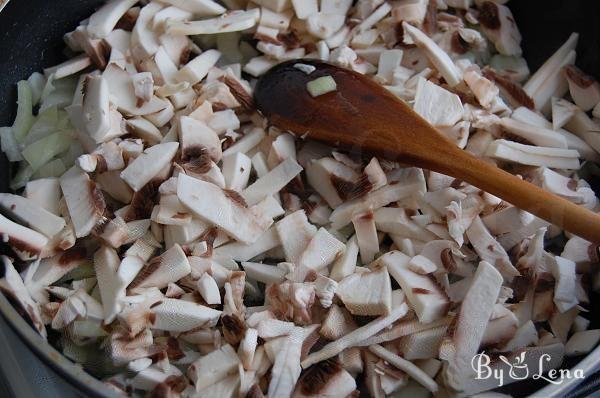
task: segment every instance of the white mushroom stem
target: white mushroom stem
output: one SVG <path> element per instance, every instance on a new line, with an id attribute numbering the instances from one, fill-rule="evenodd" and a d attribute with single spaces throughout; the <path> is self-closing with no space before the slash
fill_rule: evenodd
<path id="1" fill-rule="evenodd" d="M 411 362 L 404 359 L 383 347 L 379 345 L 370 345 L 368 350 L 374 353 L 374 354 L 388 362 L 400 370 L 405 372 L 416 381 L 432 393 L 436 393 L 438 390 L 438 385 L 433 379 L 417 366 Z"/>

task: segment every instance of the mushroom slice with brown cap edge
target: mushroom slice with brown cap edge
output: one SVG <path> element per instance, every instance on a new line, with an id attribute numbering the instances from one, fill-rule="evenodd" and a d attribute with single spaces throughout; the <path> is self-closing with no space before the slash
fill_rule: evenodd
<path id="1" fill-rule="evenodd" d="M 596 263 L 600 261 L 598 251 L 598 247 L 590 242 L 576 236 L 572 236 L 566 243 L 560 256 L 563 258 L 573 261 L 577 264 L 586 263 Z"/>
<path id="2" fill-rule="evenodd" d="M 32 201 L 21 196 L 5 193 L 0 193 L 0 207 L 4 212 L 9 214 L 33 229 L 45 235 L 49 238 L 56 236 L 66 225 L 64 219 L 49 212 Z"/>
<path id="3" fill-rule="evenodd" d="M 362 197 L 346 202 L 335 209 L 330 216 L 331 227 L 338 230 L 350 223 L 353 215 L 370 209 L 374 211 L 389 204 L 426 191 L 424 176 L 421 169 L 411 168 L 400 170 L 400 177 L 396 177 L 403 182 L 401 183 L 388 177 L 388 184 L 377 190 L 373 191 Z"/>
<path id="4" fill-rule="evenodd" d="M 344 202 L 347 198 L 352 198 L 356 196 L 354 192 L 356 188 L 355 183 L 359 179 L 359 174 L 355 171 L 342 163 L 330 158 L 327 157 L 309 162 L 306 169 L 306 173 L 309 184 L 316 189 L 319 194 L 326 200 L 330 207 L 335 208 Z"/>
<path id="5" fill-rule="evenodd" d="M 48 303 L 48 295 L 45 289 L 56 282 L 69 272 L 81 265 L 87 262 L 87 257 L 84 249 L 76 248 L 71 249 L 48 258 L 42 259 L 31 277 L 25 279 L 25 285 L 36 302 L 43 304 Z"/>
<path id="6" fill-rule="evenodd" d="M 520 45 L 522 37 L 516 24 L 509 8 L 493 1 L 485 1 L 480 6 L 479 20 L 482 31 L 489 40 L 493 42 L 498 52 L 504 55 L 520 55 L 522 52 Z"/>
<path id="7" fill-rule="evenodd" d="M 399 339 L 405 336 L 421 332 L 421 331 L 450 325 L 453 319 L 450 315 L 430 323 L 422 323 L 416 318 L 399 322 L 390 328 L 379 333 L 361 342 L 358 346 L 364 347 L 365 346 L 369 346 L 375 344 L 380 344 Z"/>
<path id="8" fill-rule="evenodd" d="M 75 233 L 78 238 L 84 237 L 88 235 L 96 225 L 102 221 L 106 206 L 103 195 L 99 189 L 86 173 L 76 166 L 74 166 L 61 176 L 60 181 L 61 188 L 66 202 L 71 220 L 75 228 Z"/>
<path id="9" fill-rule="evenodd" d="M 379 258 L 376 262 L 386 267 L 391 276 L 399 283 L 409 302 L 417 314 L 420 321 L 424 323 L 432 322 L 445 316 L 449 308 L 450 303 L 445 293 L 435 281 L 435 280 L 425 275 L 421 275 L 410 270 L 408 264 L 411 258 L 398 251 L 390 251 Z"/>
<path id="10" fill-rule="evenodd" d="M 227 344 L 216 350 L 204 356 L 193 362 L 188 369 L 187 374 L 194 384 L 197 391 L 201 391 L 207 387 L 221 380 L 237 371 L 239 359 L 235 351 L 231 346 Z"/>
<path id="11" fill-rule="evenodd" d="M 139 191 L 156 176 L 167 166 L 168 166 L 178 150 L 179 144 L 175 142 L 168 142 L 170 143 L 158 144 L 148 148 L 124 169 L 120 174 L 121 178 L 126 181 L 135 192 Z"/>
<path id="12" fill-rule="evenodd" d="M 53 79 L 56 80 L 75 74 L 82 71 L 92 64 L 91 59 L 85 54 L 81 54 L 62 63 L 46 69 L 44 70 L 44 74 L 48 77 L 52 75 L 54 76 Z"/>
<path id="13" fill-rule="evenodd" d="M 469 69 L 464 74 L 464 80 L 475 96 L 482 107 L 487 109 L 491 106 L 493 101 L 499 94 L 499 88 L 492 82 L 481 75 L 478 71 Z"/>
<path id="14" fill-rule="evenodd" d="M 139 273 L 129 286 L 130 289 L 137 288 L 141 288 L 154 287 L 163 288 L 172 282 L 176 282 L 187 275 L 191 272 L 190 264 L 183 250 L 180 245 L 176 244 L 159 256 L 151 260 Z"/>
<path id="15" fill-rule="evenodd" d="M 578 187 L 577 181 L 544 167 L 535 171 L 533 181 L 534 183 L 551 192 L 575 203 L 580 204 L 584 203 L 585 198 L 585 194 L 582 189 Z"/>
<path id="16" fill-rule="evenodd" d="M 411 25 L 406 22 L 402 22 L 402 26 L 404 30 L 405 34 L 409 35 L 417 46 L 424 50 L 427 56 L 440 73 L 451 87 L 458 85 L 462 79 L 461 73 L 447 53 L 442 50 L 437 44 L 424 33 L 417 28 Z"/>
<path id="17" fill-rule="evenodd" d="M 600 86 L 594 78 L 585 74 L 574 65 L 568 65 L 564 67 L 564 72 L 569 85 L 569 91 L 576 105 L 585 112 L 586 112 L 594 108 L 600 101 Z"/>
<path id="18" fill-rule="evenodd" d="M 208 328 L 214 327 L 219 319 L 222 312 L 202 305 L 187 301 L 178 299 L 164 298 L 152 307 L 151 310 L 155 317 L 153 328 L 171 332 L 185 332 L 199 327 Z"/>
<path id="19" fill-rule="evenodd" d="M 179 138 L 181 143 L 182 159 L 187 160 L 198 157 L 206 156 L 215 162 L 219 162 L 222 157 L 221 143 L 216 132 L 203 122 L 183 115 L 180 119 L 179 132 Z"/>
<path id="20" fill-rule="evenodd" d="M 535 72 L 523 87 L 529 96 L 533 96 L 537 90 L 538 90 L 554 71 L 558 69 L 560 64 L 568 55 L 572 51 L 576 49 L 579 36 L 579 33 L 572 33 L 565 43 Z"/>
<path id="21" fill-rule="evenodd" d="M 378 269 L 358 274 L 358 272 L 349 276 L 340 281 L 336 294 L 344 304 L 347 309 L 354 315 L 385 315 L 389 313 L 392 307 L 391 298 L 391 281 L 386 267 L 383 266 Z"/>
<path id="22" fill-rule="evenodd" d="M 32 299 L 19 274 L 14 267 L 9 257 L 2 255 L 0 259 L 2 263 L 4 276 L 0 279 L 0 289 L 6 294 L 12 297 L 18 304 L 30 320 L 38 333 L 45 339 L 47 336 L 45 327 L 41 317 L 39 305 Z"/>
<path id="23" fill-rule="evenodd" d="M 444 376 L 448 386 L 457 391 L 462 391 L 467 377 L 471 369 L 470 366 L 473 356 L 477 353 L 491 316 L 494 304 L 497 299 L 503 280 L 499 272 L 489 263 L 483 261 L 479 264 L 470 288 L 461 306 L 451 338 L 454 352 L 452 357 L 448 359 L 448 365 L 444 372 Z"/>
<path id="24" fill-rule="evenodd" d="M 313 397 L 316 393 L 320 396 L 347 396 L 356 390 L 356 382 L 353 376 L 345 370 L 337 360 L 333 359 L 316 364 L 306 370 L 301 376 L 296 385 L 294 393 L 292 397 L 296 398 Z"/>

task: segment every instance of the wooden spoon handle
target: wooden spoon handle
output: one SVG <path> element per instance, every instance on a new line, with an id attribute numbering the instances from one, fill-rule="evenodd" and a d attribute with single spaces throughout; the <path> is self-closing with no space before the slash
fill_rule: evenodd
<path id="1" fill-rule="evenodd" d="M 431 169 L 459 178 L 514 205 L 593 243 L 600 244 L 600 215 L 521 179 L 505 171 L 478 159 L 466 152 L 457 150 L 452 158 L 443 159 L 443 164 L 430 164 Z"/>

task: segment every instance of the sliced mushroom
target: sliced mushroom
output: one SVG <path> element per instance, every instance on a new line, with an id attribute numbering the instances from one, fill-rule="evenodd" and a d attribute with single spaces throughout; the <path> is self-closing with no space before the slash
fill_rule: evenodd
<path id="1" fill-rule="evenodd" d="M 0 259 L 2 263 L 4 276 L 0 280 L 0 289 L 4 294 L 8 295 L 17 302 L 20 308 L 32 323 L 36 331 L 45 339 L 47 336 L 46 330 L 41 315 L 39 305 L 32 299 L 19 274 L 14 267 L 9 257 L 2 255 Z"/>
<path id="2" fill-rule="evenodd" d="M 75 234 L 79 238 L 89 235 L 93 228 L 102 221 L 106 205 L 104 199 L 103 195 L 94 182 L 89 177 L 86 173 L 75 165 L 60 177 L 60 184 L 68 209 L 71 220 L 75 228 Z"/>
<path id="3" fill-rule="evenodd" d="M 391 281 L 386 267 L 383 266 L 378 269 L 360 274 L 356 273 L 347 277 L 340 281 L 336 294 L 344 304 L 347 309 L 354 315 L 385 315 L 389 313 L 392 307 L 391 296 Z"/>
<path id="4" fill-rule="evenodd" d="M 448 366 L 445 370 L 444 375 L 447 385 L 457 391 L 463 391 L 466 379 L 471 371 L 471 360 L 478 351 L 490 318 L 492 314 L 493 306 L 498 297 L 503 278 L 495 267 L 483 261 L 479 264 L 470 288 L 461 306 L 451 338 L 453 342 L 453 356 L 448 359 Z"/>
<path id="5" fill-rule="evenodd" d="M 594 78 L 585 74 L 579 69 L 573 65 L 568 65 L 564 67 L 564 72 L 569 85 L 569 92 L 575 103 L 580 108 L 585 112 L 589 111 L 595 107 L 600 101 L 600 86 Z"/>
<path id="6" fill-rule="evenodd" d="M 424 33 L 418 29 L 406 22 L 403 22 L 402 25 L 404 32 L 409 35 L 413 42 L 418 46 L 424 50 L 431 63 L 435 66 L 445 79 L 448 84 L 452 87 L 456 86 L 461 82 L 462 78 L 461 72 L 447 54 L 431 39 Z"/>
<path id="7" fill-rule="evenodd" d="M 426 323 L 432 322 L 445 316 L 449 308 L 450 303 L 448 298 L 436 281 L 430 277 L 413 272 L 409 267 L 410 258 L 399 251 L 391 251 L 377 259 L 378 263 L 387 268 L 390 274 L 400 285 L 408 300 L 421 322 Z"/>

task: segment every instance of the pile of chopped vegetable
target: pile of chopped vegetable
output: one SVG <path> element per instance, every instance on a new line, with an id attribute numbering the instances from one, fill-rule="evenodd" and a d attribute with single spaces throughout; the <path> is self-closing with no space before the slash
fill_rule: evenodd
<path id="1" fill-rule="evenodd" d="M 104 381 L 110 389 L 129 396 L 192 397 L 354 397 L 367 392 L 373 397 L 469 396 L 498 387 L 497 379 L 476 380 L 470 361 L 478 352 L 503 353 L 510 361 L 519 355 L 536 370 L 542 361 L 545 370 L 561 367 L 564 357 L 588 354 L 600 340 L 600 330 L 589 330 L 589 290 L 600 290 L 599 248 L 460 180 L 433 172 L 341 151 L 270 127 L 254 107 L 252 94 L 257 78 L 279 62 L 300 58 L 319 58 L 372 77 L 408 104 L 460 148 L 588 209 L 599 211 L 598 200 L 586 180 L 600 172 L 600 85 L 574 66 L 578 36 L 575 32 L 532 76 L 522 56 L 518 29 L 504 1 L 466 0 L 223 0 L 227 8 L 211 0 L 111 0 L 63 38 L 73 58 L 18 83 L 18 111 L 13 126 L 0 128 L 2 150 L 17 169 L 10 186 L 18 194 L 0 193 L 0 234 L 13 255 L 1 257 L 0 289 L 11 298 L 42 336 L 47 337 L 68 357 Z M 313 79 L 306 89 L 315 97 L 336 91 L 335 79 Z M 312 68 L 298 60 L 297 68 L 310 75 Z M 501 360 L 489 365 L 509 373 Z M 553 360 L 539 361 L 547 353 Z"/>

